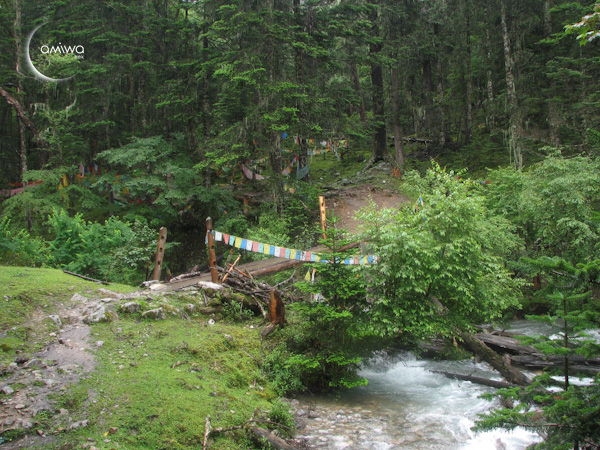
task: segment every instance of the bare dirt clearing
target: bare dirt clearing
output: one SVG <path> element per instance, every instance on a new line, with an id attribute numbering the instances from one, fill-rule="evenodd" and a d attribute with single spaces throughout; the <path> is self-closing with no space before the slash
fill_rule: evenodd
<path id="1" fill-rule="evenodd" d="M 333 193 L 327 200 L 327 204 L 340 219 L 338 227 L 343 228 L 354 234 L 360 233 L 360 222 L 354 218 L 359 210 L 367 207 L 373 203 L 379 208 L 396 208 L 411 201 L 409 198 L 390 189 L 384 189 L 368 184 L 349 188 Z"/>

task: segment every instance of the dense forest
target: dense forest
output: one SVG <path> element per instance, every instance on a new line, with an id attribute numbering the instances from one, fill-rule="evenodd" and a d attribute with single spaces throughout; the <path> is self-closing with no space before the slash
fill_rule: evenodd
<path id="1" fill-rule="evenodd" d="M 563 324 L 562 340 L 535 342 L 544 353 L 565 356 L 597 357 L 599 345 L 576 334 L 599 326 L 600 243 L 600 50 L 598 46 L 600 4 L 587 1 L 537 0 L 310 0 L 222 1 L 215 0 L 65 1 L 0 1 L 0 195 L 0 263 L 64 268 L 104 280 L 135 284 L 147 278 L 159 227 L 169 228 L 166 265 L 174 274 L 205 263 L 205 219 L 211 215 L 218 230 L 268 243 L 306 249 L 317 242 L 318 196 L 337 180 L 314 176 L 322 154 L 330 159 L 330 177 L 353 174 L 344 184 L 361 182 L 375 166 L 389 165 L 388 181 L 411 200 L 402 208 L 371 208 L 359 212 L 371 254 L 379 255 L 379 263 L 363 268 L 334 264 L 323 266 L 315 283 L 297 283 L 303 294 L 323 295 L 327 302 L 299 302 L 296 313 L 306 319 L 265 363 L 282 393 L 357 386 L 366 381 L 356 375 L 359 359 L 390 339 L 412 342 L 433 336 L 462 339 L 475 323 L 507 320 L 520 313 Z M 540 390 L 540 382 L 502 394 L 514 397 L 519 407 L 498 411 L 480 424 L 481 428 L 525 426 L 548 431 L 544 448 L 600 448 L 598 382 L 582 389 L 571 385 L 567 369 L 562 397 Z M 347 237 L 333 226 L 323 242 L 336 256 Z M 535 402 L 544 406 L 545 416 L 534 416 L 528 408 Z"/>
<path id="2" fill-rule="evenodd" d="M 350 143 L 340 157 L 351 159 L 355 151 L 368 149 L 372 163 L 389 157 L 401 168 L 413 164 L 415 158 L 446 155 L 451 167 L 479 168 L 513 164 L 517 169 L 543 158 L 545 146 L 568 148 L 569 153 L 589 152 L 598 140 L 598 46 L 574 35 L 594 28 L 598 16 L 590 15 L 587 24 L 565 35 L 565 25 L 576 23 L 593 10 L 589 2 L 444 0 L 388 2 L 338 1 L 225 2 L 211 1 L 80 2 L 34 2 L 4 2 L 0 8 L 1 34 L 1 163 L 0 186 L 6 189 L 47 180 L 34 197 L 24 195 L 5 205 L 14 223 L 36 230 L 43 218 L 37 213 L 57 204 L 92 220 L 130 213 L 182 229 L 234 207 L 215 186 L 219 175 L 245 161 L 262 161 L 267 172 L 280 173 L 287 163 L 280 150 L 292 148 L 303 168 L 313 142 L 329 141 Z M 138 203 L 138 208 L 118 209 L 119 194 L 126 190 Z M 96 187 L 90 192 L 72 183 L 90 173 L 84 184 Z M 65 82 L 43 82 L 31 69 L 29 63 L 43 76 Z M 282 198 L 281 182 L 272 182 L 270 188 Z M 57 195 L 59 182 L 67 189 Z M 109 192 L 100 185 L 114 184 Z"/>

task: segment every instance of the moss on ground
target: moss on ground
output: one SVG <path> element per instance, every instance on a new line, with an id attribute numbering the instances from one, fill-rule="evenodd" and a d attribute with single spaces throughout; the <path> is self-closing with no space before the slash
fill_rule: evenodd
<path id="1" fill-rule="evenodd" d="M 96 353 L 99 364 L 95 373 L 78 385 L 79 392 L 85 392 L 86 399 L 78 409 L 78 420 L 93 418 L 88 427 L 72 433 L 67 440 L 76 443 L 84 443 L 90 437 L 100 449 L 114 448 L 114 442 L 127 449 L 196 449 L 202 444 L 206 415 L 210 416 L 212 424 L 215 428 L 242 425 L 254 415 L 256 409 L 267 411 L 276 395 L 260 370 L 261 345 L 256 326 L 220 323 L 210 324 L 201 316 L 194 320 L 170 319 L 163 321 L 136 321 L 125 319 L 112 323 L 93 325 L 93 339 L 104 341 L 104 345 Z M 242 430 L 228 435 L 217 435 L 211 448 L 228 449 L 253 448 Z M 73 396 L 65 393 L 68 403 Z"/>
<path id="2" fill-rule="evenodd" d="M 138 314 L 122 315 L 114 322 L 91 325 L 91 340 L 97 363 L 96 370 L 76 384 L 54 394 L 57 413 L 47 416 L 34 417 L 35 429 L 56 438 L 39 449 L 79 448 L 90 443 L 98 449 L 197 449 L 202 447 L 206 417 L 210 416 L 213 428 L 243 425 L 250 418 L 266 417 L 277 396 L 262 371 L 263 347 L 258 332 L 261 321 L 254 319 L 240 323 L 228 323 L 216 316 L 214 324 L 209 323 L 208 317 L 198 315 L 186 320 L 169 314 L 167 320 L 142 320 Z M 1 268 L 0 280 L 4 286 L 12 285 L 13 291 L 2 293 L 10 297 L 3 310 L 13 328 L 21 326 L 36 309 L 42 309 L 45 314 L 52 314 L 76 292 L 92 297 L 100 286 L 68 276 L 59 271 L 42 269 Z M 253 445 L 243 429 L 231 432 L 215 434 L 210 449 L 231 450 L 260 448 Z M 166 297 L 175 307 L 192 299 L 182 293 Z M 112 285 L 109 289 L 122 292 L 135 291 L 133 287 Z M 20 345 L 34 347 L 25 335 Z M 72 428 L 73 422 L 90 421 L 83 426 Z M 15 355 L 12 349 L 8 354 Z"/>
<path id="3" fill-rule="evenodd" d="M 29 354 L 40 350 L 45 344 L 43 338 L 50 332 L 58 330 L 56 324 L 46 317 L 56 313 L 63 306 L 68 304 L 72 296 L 76 293 L 91 297 L 101 296 L 97 291 L 102 288 L 109 289 L 116 292 L 127 293 L 135 291 L 134 287 L 117 284 L 104 285 L 83 280 L 55 269 L 28 268 L 22 267 L 0 266 L 0 315 L 2 319 L 0 323 L 0 366 L 4 365 L 13 361 L 16 353 Z"/>

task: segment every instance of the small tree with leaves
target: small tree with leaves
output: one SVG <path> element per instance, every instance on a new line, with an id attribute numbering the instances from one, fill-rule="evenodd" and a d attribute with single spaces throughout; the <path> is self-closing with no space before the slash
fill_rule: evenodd
<path id="1" fill-rule="evenodd" d="M 345 231 L 336 227 L 338 219 L 328 218 L 327 238 L 320 241 L 330 250 L 320 255 L 328 261 L 310 265 L 309 273 L 316 269 L 314 281 L 301 282 L 296 285 L 300 290 L 310 295 L 309 299 L 291 305 L 300 320 L 294 323 L 287 331 L 283 364 L 289 372 L 298 378 L 299 382 L 292 385 L 300 386 L 311 391 L 323 391 L 335 388 L 349 388 L 366 384 L 367 380 L 357 375 L 357 370 L 362 357 L 370 353 L 370 340 L 373 336 L 366 325 L 368 318 L 365 312 L 368 306 L 363 279 L 354 266 L 344 265 L 344 260 L 358 250 L 343 250 L 344 246 L 352 242 L 344 237 Z"/>

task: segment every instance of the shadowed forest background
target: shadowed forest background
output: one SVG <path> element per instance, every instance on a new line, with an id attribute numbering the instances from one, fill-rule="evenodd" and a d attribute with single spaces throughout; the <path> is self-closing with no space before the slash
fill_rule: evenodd
<path id="1" fill-rule="evenodd" d="M 46 2 L 17 0 L 0 4 L 0 76 L 3 100 L 0 104 L 0 184 L 7 196 L 22 183 L 41 183 L 4 202 L 3 213 L 14 225 L 43 235 L 43 222 L 54 207 L 81 214 L 85 220 L 99 221 L 114 216 L 131 221 L 142 218 L 152 227 L 166 226 L 175 234 L 202 228 L 207 215 L 218 220 L 241 209 L 226 186 L 240 162 L 260 160 L 263 172 L 279 174 L 287 163 L 282 148 L 298 155 L 300 167 L 305 167 L 312 142 L 346 139 L 341 163 L 390 159 L 402 170 L 425 167 L 419 162 L 434 157 L 449 167 L 480 170 L 501 165 L 524 166 L 543 159 L 548 145 L 568 155 L 591 153 L 598 145 L 599 58 L 597 44 L 565 33 L 565 25 L 576 23 L 593 9 L 589 2 L 492 0 L 364 1 L 176 1 Z M 24 43 L 31 31 L 43 24 L 31 43 L 30 56 L 39 71 L 52 78 L 73 77 L 62 83 L 44 83 L 33 77 L 25 62 Z M 40 54 L 41 45 L 82 45 L 86 52 L 80 60 L 72 54 Z M 274 176 L 260 188 L 272 192 L 276 209 L 286 202 L 280 176 Z M 76 183 L 78 173 L 88 176 L 84 183 Z M 596 17 L 585 28 L 594 29 Z"/>

